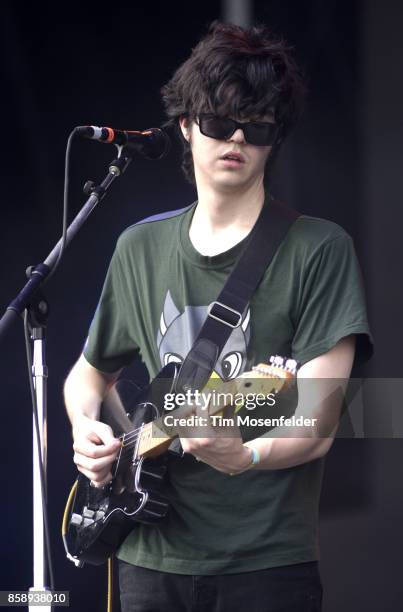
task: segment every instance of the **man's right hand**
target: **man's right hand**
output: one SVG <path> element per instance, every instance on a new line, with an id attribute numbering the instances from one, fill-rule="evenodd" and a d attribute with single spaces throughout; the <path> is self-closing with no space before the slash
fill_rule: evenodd
<path id="1" fill-rule="evenodd" d="M 121 444 L 120 440 L 114 437 L 112 429 L 108 425 L 82 415 L 75 419 L 73 426 L 74 452 L 74 461 L 79 471 L 92 481 L 94 485 L 100 487 L 109 482 L 112 478 L 111 467 L 118 454 Z"/>

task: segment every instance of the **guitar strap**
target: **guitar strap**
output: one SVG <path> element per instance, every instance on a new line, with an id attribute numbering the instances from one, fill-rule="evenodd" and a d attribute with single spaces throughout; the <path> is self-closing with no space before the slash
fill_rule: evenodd
<path id="1" fill-rule="evenodd" d="M 244 313 L 253 294 L 292 224 L 300 216 L 298 212 L 277 201 L 270 199 L 264 206 L 235 265 L 217 299 L 208 306 L 208 315 L 193 345 L 182 364 L 175 386 L 175 392 L 195 391 L 203 388 L 209 379 L 214 369 L 216 362 L 232 331 L 241 325 Z"/>

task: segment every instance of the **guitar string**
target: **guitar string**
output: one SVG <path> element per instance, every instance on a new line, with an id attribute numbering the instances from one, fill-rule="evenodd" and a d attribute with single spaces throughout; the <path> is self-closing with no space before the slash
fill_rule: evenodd
<path id="1" fill-rule="evenodd" d="M 148 422 L 144 423 L 139 427 L 132 430 L 126 434 L 122 434 L 117 438 L 123 442 L 124 442 L 124 447 L 128 446 L 127 445 L 126 442 L 129 441 L 129 444 L 134 443 L 136 442 L 139 434 L 145 427 L 146 426 L 155 421 L 150 421 L 152 422 Z M 134 438 L 133 440 L 132 442 L 132 438 Z"/>
<path id="2" fill-rule="evenodd" d="M 129 459 L 131 460 L 132 456 L 131 452 L 129 453 L 128 451 L 132 451 L 134 446 L 136 445 L 144 429 L 144 425 L 148 425 L 151 423 L 146 423 L 141 426 L 131 431 L 127 434 L 123 434 L 118 438 L 125 444 L 121 447 L 122 451 L 118 460 L 118 466 L 124 463 Z M 128 439 L 130 441 L 127 443 Z"/>
<path id="3" fill-rule="evenodd" d="M 132 450 L 131 449 L 130 447 L 135 446 L 135 445 L 140 436 L 136 435 L 134 440 L 127 445 L 123 445 L 121 448 L 121 451 L 119 455 L 118 454 L 116 470 L 118 470 L 120 465 L 121 465 L 127 462 L 127 459 L 131 459 L 132 455 L 131 452 L 129 455 L 128 450 Z M 125 434 L 121 435 L 118 439 L 124 438 Z M 139 431 L 143 428 L 141 427 L 136 430 L 132 430 L 135 431 Z M 133 432 L 129 433 L 133 434 Z"/>
<path id="4" fill-rule="evenodd" d="M 143 423 L 141 426 L 132 430 L 127 434 L 122 434 L 119 438 L 123 443 L 121 450 L 120 456 L 118 460 L 118 464 L 119 464 L 128 459 L 131 458 L 131 452 L 129 455 L 128 453 L 137 443 L 140 437 L 145 425 L 149 425 L 149 423 Z"/>
<path id="5" fill-rule="evenodd" d="M 149 425 L 149 423 L 146 423 L 141 426 L 131 431 L 127 434 L 123 434 L 117 438 L 123 442 L 122 451 L 128 449 L 136 444 L 139 438 L 141 438 L 141 433 L 144 429 L 144 425 Z"/>
<path id="6" fill-rule="evenodd" d="M 121 439 L 123 443 L 122 447 L 122 451 L 129 449 L 134 446 L 137 442 L 140 437 L 141 439 L 142 431 L 144 430 L 144 426 L 143 426 L 131 431 L 128 435 L 124 434 L 123 434 L 118 438 Z M 145 423 L 145 425 L 149 425 L 151 423 Z M 128 444 L 127 440 L 129 440 Z"/>
<path id="7" fill-rule="evenodd" d="M 143 424 L 139 427 L 132 430 L 126 434 L 122 434 L 118 439 L 122 439 L 123 442 L 129 442 L 128 444 L 124 444 L 124 448 L 136 443 L 137 441 L 139 432 L 144 428 L 144 425 L 148 425 L 150 423 L 147 423 Z M 133 437 L 133 442 L 132 440 Z"/>
<path id="8" fill-rule="evenodd" d="M 144 424 L 142 426 L 132 431 L 128 434 L 122 434 L 118 439 L 124 439 L 124 445 L 121 447 L 122 451 L 119 456 L 117 468 L 119 469 L 119 466 L 125 463 L 129 460 L 132 461 L 132 453 L 127 451 L 132 451 L 134 446 L 136 445 L 139 438 L 141 438 L 141 432 L 144 428 Z M 134 438 L 130 442 L 126 444 L 127 438 Z M 150 423 L 145 423 L 146 426 Z"/>
<path id="9" fill-rule="evenodd" d="M 132 452 L 127 452 L 134 450 L 135 445 L 136 445 L 138 440 L 141 436 L 141 434 L 138 435 L 134 437 L 136 438 L 128 444 L 121 447 L 122 449 L 118 460 L 117 469 L 119 469 L 119 466 L 128 462 L 128 460 L 132 461 L 133 455 L 132 457 Z M 140 426 L 139 430 L 143 429 Z"/>

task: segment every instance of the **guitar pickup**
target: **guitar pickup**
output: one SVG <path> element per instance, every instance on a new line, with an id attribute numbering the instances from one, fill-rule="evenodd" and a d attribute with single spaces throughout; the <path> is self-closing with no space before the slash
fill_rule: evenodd
<path id="1" fill-rule="evenodd" d="M 94 523 L 94 516 L 95 512 L 86 508 L 85 508 L 82 515 L 75 513 L 72 514 L 70 521 L 70 525 L 77 527 L 87 527 Z"/>
<path id="2" fill-rule="evenodd" d="M 83 513 L 83 517 L 93 519 L 95 514 L 95 511 L 90 509 L 86 507 L 84 507 Z"/>
<path id="3" fill-rule="evenodd" d="M 83 517 L 79 514 L 75 513 L 73 513 L 70 520 L 70 524 L 75 526 L 79 526 L 81 525 L 83 521 Z"/>

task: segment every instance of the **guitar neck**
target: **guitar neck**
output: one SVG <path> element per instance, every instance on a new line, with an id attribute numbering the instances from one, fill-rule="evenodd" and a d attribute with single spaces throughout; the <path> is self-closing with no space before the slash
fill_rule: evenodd
<path id="1" fill-rule="evenodd" d="M 294 373 L 274 366 L 268 366 L 264 364 L 260 364 L 251 371 L 244 373 L 236 379 L 225 381 L 212 377 L 198 397 L 203 400 L 203 416 L 209 416 L 217 414 L 227 407 L 233 405 L 233 398 L 240 394 L 244 397 L 250 395 L 277 393 L 285 386 L 289 386 L 295 379 Z M 196 405 L 188 402 L 186 405 L 178 407 L 155 420 L 144 425 L 139 435 L 137 457 L 155 457 L 166 451 L 174 438 L 178 437 L 178 425 L 168 426 L 165 421 L 168 413 L 174 417 L 175 424 L 179 424 L 177 419 L 187 419 L 196 413 Z"/>

